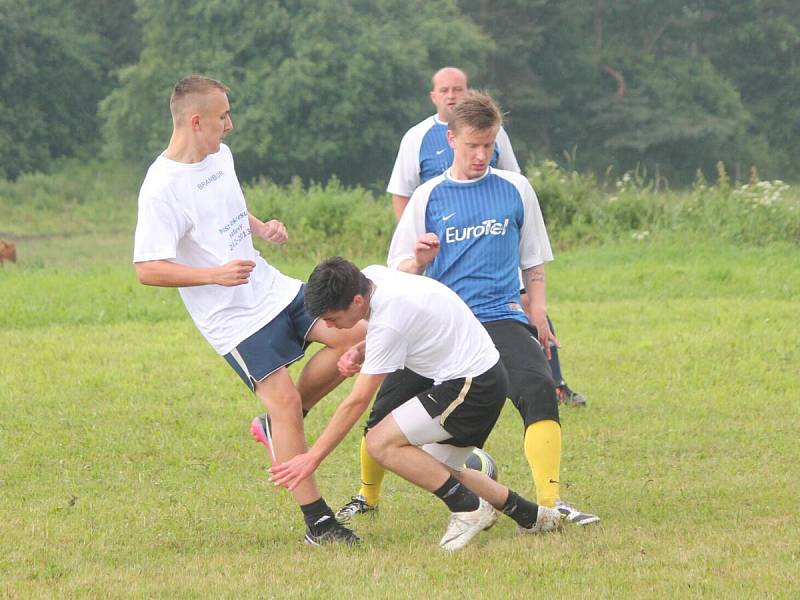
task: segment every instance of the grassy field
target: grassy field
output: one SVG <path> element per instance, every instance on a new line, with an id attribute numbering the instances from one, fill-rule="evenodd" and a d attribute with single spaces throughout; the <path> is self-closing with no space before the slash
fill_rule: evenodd
<path id="1" fill-rule="evenodd" d="M 456 556 L 444 556 L 436 547 L 448 516 L 441 502 L 388 475 L 380 515 L 357 522 L 363 549 L 309 549 L 302 544 L 302 522 L 288 495 L 267 483 L 265 451 L 249 439 L 248 424 L 260 406 L 194 329 L 175 292 L 138 286 L 129 265 L 130 235 L 124 232 L 24 239 L 19 245 L 20 263 L 0 270 L 0 592 L 4 597 L 449 598 L 684 598 L 798 597 L 800 593 L 797 493 L 800 476 L 800 348 L 800 250 L 791 244 L 750 248 L 688 238 L 669 238 L 574 249 L 560 254 L 549 272 L 550 302 L 569 382 L 589 397 L 587 409 L 563 409 L 564 450 L 562 476 L 564 497 L 602 516 L 601 525 L 537 537 L 516 537 L 512 521 L 504 519 Z M 508 406 L 487 446 L 499 464 L 502 481 L 527 494 L 532 481 L 521 451 L 521 422 Z M 358 490 L 357 431 L 322 466 L 318 478 L 329 503 L 339 506 Z M 309 436 L 317 436 L 347 383 L 307 418 Z M 303 278 L 313 266 L 268 255 L 286 271 Z"/>

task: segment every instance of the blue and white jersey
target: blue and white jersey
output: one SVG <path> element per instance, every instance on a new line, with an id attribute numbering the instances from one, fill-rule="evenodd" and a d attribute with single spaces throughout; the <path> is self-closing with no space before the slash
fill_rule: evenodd
<path id="1" fill-rule="evenodd" d="M 434 261 L 428 265 L 425 275 L 444 283 L 458 294 L 481 322 L 512 318 L 527 323 L 527 318 L 520 305 L 519 269 L 528 269 L 553 260 L 553 256 L 538 200 L 528 180 L 522 174 L 490 168 L 484 175 L 474 180 L 454 180 L 449 169 L 443 174 L 421 185 L 413 194 L 395 230 L 389 252 L 388 265 L 396 269 L 403 260 L 413 259 L 416 241 L 425 233 L 434 232 L 440 239 L 440 250 Z"/>
<path id="2" fill-rule="evenodd" d="M 387 188 L 387 193 L 408 198 L 420 184 L 440 175 L 452 165 L 454 156 L 447 139 L 448 126 L 434 114 L 410 129 L 402 139 L 389 184 Z M 520 169 L 507 134 L 502 127 L 498 130 L 491 166 L 519 173 Z"/>

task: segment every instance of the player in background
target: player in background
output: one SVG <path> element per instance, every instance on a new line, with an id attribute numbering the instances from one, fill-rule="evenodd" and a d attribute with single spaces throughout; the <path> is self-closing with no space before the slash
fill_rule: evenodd
<path id="1" fill-rule="evenodd" d="M 450 110 L 447 137 L 454 156 L 451 169 L 416 188 L 399 222 L 389 251 L 389 265 L 400 270 L 425 275 L 446 284 L 462 298 L 490 334 L 510 378 L 510 398 L 522 416 L 525 428 L 524 449 L 533 477 L 539 505 L 558 507 L 568 520 L 581 526 L 599 521 L 596 515 L 580 511 L 560 499 L 561 432 L 555 386 L 543 349 L 549 346 L 553 334 L 547 324 L 544 265 L 553 256 L 537 199 L 529 181 L 519 173 L 490 167 L 503 117 L 489 96 L 470 93 Z M 429 386 L 429 379 L 406 368 L 385 378 L 367 423 L 367 432 L 394 408 L 397 397 L 410 397 Z M 384 470 L 372 460 L 362 440 L 361 459 L 362 486 L 358 495 L 336 513 L 343 522 L 356 514 L 373 511 L 378 501 Z M 527 310 L 521 307 L 519 291 L 519 269 L 530 300 Z"/>
<path id="2" fill-rule="evenodd" d="M 521 533 L 537 533 L 558 528 L 562 515 L 555 509 L 539 506 L 489 478 L 486 474 L 462 467 L 473 448 L 482 446 L 497 421 L 507 393 L 507 375 L 489 335 L 462 300 L 451 289 L 430 278 L 414 276 L 381 266 L 369 266 L 362 271 L 346 260 L 336 256 L 319 264 L 309 277 L 305 298 L 306 309 L 334 328 L 347 329 L 358 325 L 364 318 L 368 323 L 366 339 L 344 354 L 338 365 L 344 374 L 360 372 L 349 395 L 340 403 L 327 427 L 308 451 L 271 468 L 273 482 L 291 489 L 303 483 L 342 440 L 364 412 L 386 376 L 406 367 L 429 379 L 432 384 L 414 396 L 397 397 L 397 406 L 369 431 L 366 438 L 369 452 L 385 467 L 440 498 L 453 514 L 439 547 L 452 552 L 463 547 L 481 531 L 492 526 L 497 518 L 496 508 L 517 522 Z"/>
<path id="3" fill-rule="evenodd" d="M 169 101 L 174 127 L 168 148 L 151 164 L 140 191 L 133 261 L 141 284 L 178 288 L 187 310 L 203 336 L 226 360 L 268 409 L 273 427 L 270 449 L 274 462 L 286 461 L 306 450 L 302 414 L 343 380 L 336 365 L 341 354 L 365 335 L 364 326 L 342 331 L 328 328 L 303 310 L 303 282 L 286 276 L 265 261 L 253 247 L 252 235 L 278 245 L 288 241 L 285 225 L 274 219 L 265 223 L 249 213 L 234 167 L 232 153 L 221 141 L 233 128 L 226 86 L 210 78 L 192 75 L 176 83 Z M 333 512 L 322 497 L 313 478 L 308 478 L 292 491 L 306 522 L 305 542 L 314 545 L 329 542 L 358 543 L 357 535 L 336 521 Z M 311 340 L 325 345 L 307 362 L 295 386 L 286 367 L 301 358 Z"/>

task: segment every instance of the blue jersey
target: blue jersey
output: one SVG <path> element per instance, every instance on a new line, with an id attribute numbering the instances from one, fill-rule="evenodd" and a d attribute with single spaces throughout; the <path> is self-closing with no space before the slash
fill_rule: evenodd
<path id="1" fill-rule="evenodd" d="M 454 155 L 447 139 L 448 126 L 434 115 L 411 128 L 402 139 L 387 191 L 388 193 L 408 198 L 419 185 L 441 174 L 452 165 Z M 498 130 L 491 166 L 510 171 L 519 172 L 519 167 L 507 134 L 502 127 Z"/>
<path id="2" fill-rule="evenodd" d="M 552 253 L 537 198 L 527 179 L 519 174 L 490 168 L 478 179 L 464 181 L 451 179 L 449 171 L 428 181 L 415 191 L 395 231 L 389 253 L 389 265 L 396 268 L 403 260 L 414 257 L 414 244 L 425 233 L 434 232 L 440 240 L 440 249 L 434 261 L 429 264 L 425 274 L 447 285 L 461 297 L 481 322 L 512 318 L 527 323 L 527 317 L 520 307 L 518 270 L 534 267 L 552 259 Z"/>

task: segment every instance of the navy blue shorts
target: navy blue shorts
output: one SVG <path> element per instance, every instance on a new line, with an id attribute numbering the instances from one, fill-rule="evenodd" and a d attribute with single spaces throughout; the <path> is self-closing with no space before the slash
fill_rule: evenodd
<path id="1" fill-rule="evenodd" d="M 255 392 L 255 383 L 261 381 L 276 371 L 302 358 L 309 343 L 305 338 L 316 320 L 304 309 L 304 287 L 303 285 L 297 295 L 287 307 L 265 326 L 242 342 L 233 350 L 224 356 L 226 360 L 251 390 Z"/>

